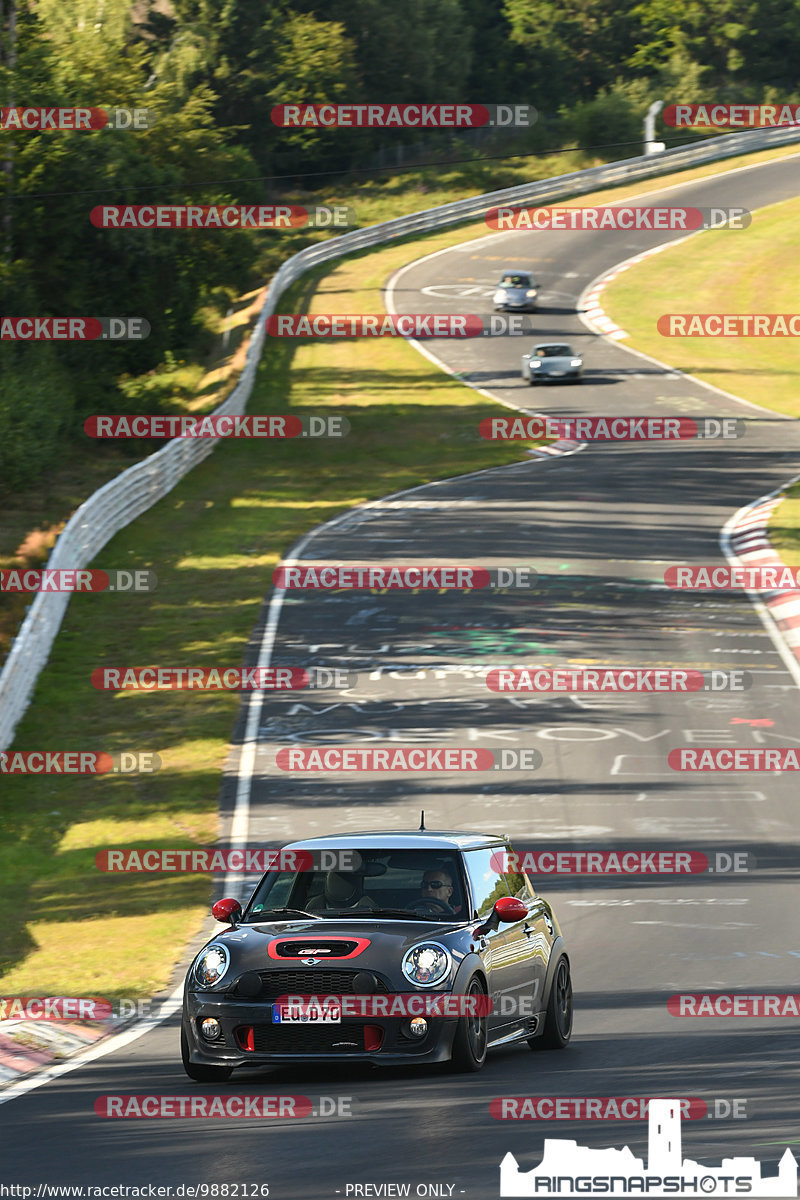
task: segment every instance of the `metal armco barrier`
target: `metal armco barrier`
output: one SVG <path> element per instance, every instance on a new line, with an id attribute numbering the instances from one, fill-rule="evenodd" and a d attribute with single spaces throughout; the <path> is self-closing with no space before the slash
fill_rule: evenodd
<path id="1" fill-rule="evenodd" d="M 216 415 L 244 413 L 265 339 L 265 319 L 273 313 L 284 291 L 309 269 L 352 252 L 482 217 L 487 209 L 503 204 L 541 203 L 588 193 L 600 187 L 650 178 L 682 168 L 725 159 L 732 156 L 800 141 L 800 128 L 743 131 L 706 140 L 702 145 L 634 158 L 469 198 L 344 234 L 301 251 L 284 262 L 273 277 L 247 353 L 245 366 L 236 388 L 215 411 Z M 146 459 L 129 468 L 92 494 L 75 512 L 57 540 L 48 561 L 47 568 L 81 568 L 87 566 L 114 535 L 165 496 L 196 465 L 210 454 L 220 439 L 175 439 Z M 17 725 L 26 709 L 40 672 L 47 660 L 70 598 L 69 593 L 39 593 L 35 597 L 0 675 L 0 751 L 10 746 Z"/>

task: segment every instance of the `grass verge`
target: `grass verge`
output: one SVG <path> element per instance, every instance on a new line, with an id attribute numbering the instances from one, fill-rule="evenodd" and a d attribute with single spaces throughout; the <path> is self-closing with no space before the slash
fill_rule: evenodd
<path id="1" fill-rule="evenodd" d="M 703 337 L 682 338 L 661 336 L 655 327 L 658 317 L 668 313 L 790 313 L 796 311 L 796 283 L 786 264 L 794 259 L 800 215 L 800 200 L 794 199 L 757 211 L 748 230 L 705 231 L 626 270 L 603 293 L 602 304 L 607 314 L 630 334 L 628 344 L 692 376 L 781 414 L 800 416 L 796 340 L 790 337 L 765 338 Z"/>
<path id="2" fill-rule="evenodd" d="M 768 526 L 769 537 L 773 546 L 778 552 L 784 562 L 791 566 L 800 566 L 800 482 L 791 485 L 785 490 L 784 497 L 772 514 Z"/>

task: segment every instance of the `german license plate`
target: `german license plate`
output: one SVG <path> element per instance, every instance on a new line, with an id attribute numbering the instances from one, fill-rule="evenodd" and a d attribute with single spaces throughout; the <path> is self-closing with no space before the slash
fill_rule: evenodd
<path id="1" fill-rule="evenodd" d="M 300 1024 L 341 1023 L 341 1007 L 337 1005 L 297 1004 L 273 1004 L 273 1023 Z"/>

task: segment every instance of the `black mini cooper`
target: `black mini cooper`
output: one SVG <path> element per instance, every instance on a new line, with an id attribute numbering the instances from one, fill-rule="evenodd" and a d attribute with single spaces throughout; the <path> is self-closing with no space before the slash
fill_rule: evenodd
<path id="1" fill-rule="evenodd" d="M 551 905 L 536 895 L 527 875 L 509 871 L 511 847 L 501 836 L 475 833 L 416 831 L 363 833 L 294 842 L 282 848 L 279 861 L 261 879 L 244 911 L 236 900 L 219 900 L 212 915 L 230 926 L 207 943 L 191 965 L 185 983 L 181 1037 L 185 1073 L 198 1082 L 225 1081 L 235 1068 L 342 1059 L 388 1065 L 447 1062 L 460 1071 L 479 1071 L 489 1048 L 521 1041 L 533 1049 L 566 1047 L 572 1029 L 572 990 L 569 957 Z"/>

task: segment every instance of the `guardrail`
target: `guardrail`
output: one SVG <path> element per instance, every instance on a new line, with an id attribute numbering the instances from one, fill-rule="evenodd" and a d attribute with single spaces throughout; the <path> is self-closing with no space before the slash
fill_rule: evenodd
<path id="1" fill-rule="evenodd" d="M 800 128 L 756 130 L 706 140 L 700 146 L 684 147 L 595 167 L 546 180 L 480 195 L 348 233 L 304 249 L 284 262 L 273 277 L 247 353 L 245 365 L 236 388 L 215 411 L 218 415 L 244 413 L 265 339 L 265 319 L 273 313 L 283 292 L 309 269 L 346 254 L 411 235 L 428 232 L 481 217 L 487 209 L 500 204 L 538 203 L 588 193 L 602 186 L 643 179 L 761 149 L 800 141 Z M 220 439 L 175 439 L 147 458 L 129 468 L 94 492 L 73 514 L 55 544 L 47 564 L 48 568 L 81 568 L 87 566 L 112 537 L 166 495 L 196 465 L 210 454 Z M 47 660 L 70 598 L 69 593 L 40 593 L 34 598 L 0 675 L 0 751 L 10 746 L 17 724 L 26 709 L 40 673 Z"/>

